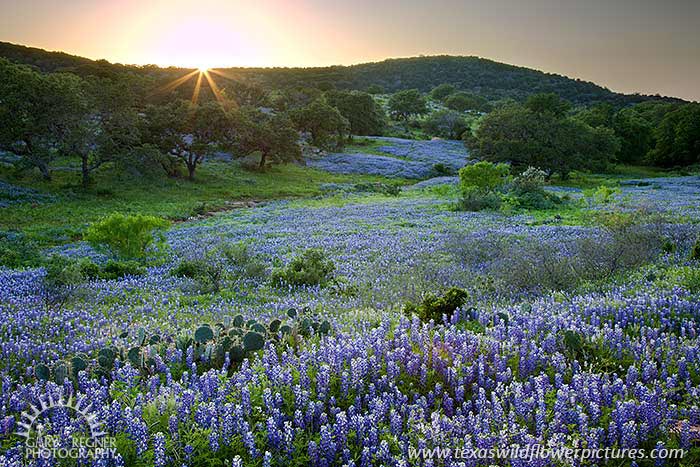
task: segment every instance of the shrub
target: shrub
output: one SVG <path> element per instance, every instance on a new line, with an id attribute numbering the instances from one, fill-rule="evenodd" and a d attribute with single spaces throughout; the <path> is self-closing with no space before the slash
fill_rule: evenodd
<path id="1" fill-rule="evenodd" d="M 682 272 L 681 277 L 681 283 L 683 287 L 692 293 L 696 293 L 700 292 L 700 269 L 696 268 L 687 268 Z"/>
<path id="2" fill-rule="evenodd" d="M 219 291 L 226 277 L 226 271 L 224 262 L 219 260 L 214 260 L 212 255 L 209 252 L 205 257 L 194 259 L 187 259 L 180 262 L 176 268 L 172 271 L 172 275 L 180 277 L 186 277 L 195 281 L 201 290 L 206 291 L 215 292 Z"/>
<path id="3" fill-rule="evenodd" d="M 432 169 L 433 173 L 437 176 L 450 176 L 455 175 L 455 169 L 443 163 L 437 163 L 433 165 Z"/>
<path id="4" fill-rule="evenodd" d="M 20 234 L 6 233 L 0 233 L 0 266 L 4 266 L 15 269 L 17 268 L 37 266 L 41 261 L 41 256 L 40 251 L 35 242 L 28 240 Z"/>
<path id="5" fill-rule="evenodd" d="M 119 261 L 109 260 L 105 265 L 100 273 L 100 277 L 104 279 L 116 279 L 128 276 L 140 276 L 146 274 L 146 269 L 141 264 L 136 261 Z"/>
<path id="6" fill-rule="evenodd" d="M 362 193 L 378 193 L 387 195 L 392 196 L 398 196 L 401 192 L 400 186 L 396 185 L 378 182 L 368 182 L 366 183 L 358 183 L 353 186 L 354 191 Z"/>
<path id="7" fill-rule="evenodd" d="M 602 185 L 595 189 L 589 189 L 583 190 L 583 194 L 584 198 L 589 205 L 600 204 L 609 204 L 613 201 L 615 196 L 621 194 L 621 190 L 618 188 L 613 188 L 606 186 Z"/>
<path id="8" fill-rule="evenodd" d="M 44 277 L 44 285 L 52 289 L 76 286 L 84 282 L 89 279 L 97 278 L 99 274 L 99 267 L 89 259 L 85 258 L 78 260 L 59 255 L 52 255 L 44 265 L 46 273 Z"/>
<path id="9" fill-rule="evenodd" d="M 519 196 L 526 193 L 538 192 L 543 190 L 546 177 L 546 173 L 543 171 L 534 167 L 529 167 L 518 176 L 514 178 L 512 185 L 513 185 L 513 192 Z"/>
<path id="10" fill-rule="evenodd" d="M 467 292 L 461 288 L 452 287 L 439 297 L 433 293 L 429 293 L 424 296 L 421 304 L 417 305 L 408 302 L 404 307 L 404 312 L 409 316 L 413 314 L 417 315 L 423 322 L 427 322 L 431 320 L 435 322 L 441 322 L 443 315 L 451 315 L 458 308 L 465 304 L 468 298 Z"/>
<path id="11" fill-rule="evenodd" d="M 199 257 L 183 260 L 171 271 L 172 275 L 179 277 L 186 277 L 195 281 L 201 290 L 215 292 L 219 291 L 226 281 L 236 276 L 241 276 L 255 278 L 261 278 L 267 275 L 267 266 L 258 255 L 251 252 L 247 244 L 241 243 L 223 243 L 212 248 L 205 252 Z"/>
<path id="12" fill-rule="evenodd" d="M 232 267 L 235 273 L 239 275 L 254 278 L 263 278 L 267 273 L 267 266 L 262 260 L 260 256 L 252 252 L 249 245 L 243 242 L 236 243 L 225 243 L 219 246 L 218 249 Z"/>
<path id="13" fill-rule="evenodd" d="M 141 215 L 126 215 L 119 213 L 114 213 L 102 220 L 93 224 L 89 227 L 84 239 L 96 247 L 106 247 L 114 254 L 124 258 L 141 258 L 145 255 L 148 248 L 156 244 L 164 244 L 162 233 L 169 225 L 168 221 L 153 216 Z"/>
<path id="14" fill-rule="evenodd" d="M 504 189 L 510 177 L 510 169 L 508 165 L 502 163 L 498 164 L 483 161 L 463 167 L 459 172 L 460 186 L 462 196 L 457 205 L 457 210 L 474 211 L 479 211 L 485 209 L 499 209 L 502 200 L 499 191 Z"/>
<path id="15" fill-rule="evenodd" d="M 510 174 L 510 167 L 504 163 L 494 164 L 490 162 L 482 161 L 464 167 L 459 171 L 460 181 L 460 185 L 463 191 L 475 189 L 484 192 L 492 192 L 504 187 L 508 181 Z"/>
<path id="16" fill-rule="evenodd" d="M 325 285 L 333 278 L 333 274 L 335 270 L 335 264 L 329 259 L 327 259 L 323 251 L 318 249 L 309 249 L 293 259 L 287 266 L 273 270 L 272 277 L 273 284 L 280 285 L 287 284 L 296 286 L 303 285 Z"/>
<path id="17" fill-rule="evenodd" d="M 485 274 L 499 290 L 511 292 L 515 290 L 539 291 L 546 290 L 571 290 L 586 282 L 596 282 L 608 280 L 621 273 L 638 268 L 654 260 L 661 252 L 663 229 L 659 219 L 653 214 L 641 213 L 609 213 L 600 220 L 600 227 L 583 232 L 572 232 L 568 234 L 564 231 L 553 237 L 507 235 L 492 231 L 487 235 L 472 235 L 455 238 L 453 250 L 467 268 Z"/>
<path id="18" fill-rule="evenodd" d="M 502 200 L 500 194 L 493 192 L 484 192 L 477 189 L 469 189 L 467 190 L 463 190 L 462 197 L 457 201 L 456 209 L 462 211 L 498 210 L 501 206 Z"/>
<path id="19" fill-rule="evenodd" d="M 690 260 L 700 261 L 700 235 L 696 240 L 691 249 L 690 256 Z"/>
<path id="20" fill-rule="evenodd" d="M 178 277 L 186 277 L 192 279 L 196 278 L 202 273 L 202 269 L 204 265 L 204 262 L 200 260 L 193 260 L 185 259 L 180 262 L 171 272 L 172 275 Z"/>

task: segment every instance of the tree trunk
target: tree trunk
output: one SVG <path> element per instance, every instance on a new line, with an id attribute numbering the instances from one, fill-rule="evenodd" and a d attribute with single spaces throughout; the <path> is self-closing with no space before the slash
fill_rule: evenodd
<path id="1" fill-rule="evenodd" d="M 190 181 L 194 181 L 195 177 L 196 164 L 189 164 L 188 162 L 187 166 L 188 172 L 188 180 Z"/>
<path id="2" fill-rule="evenodd" d="M 259 167 L 260 170 L 264 170 L 265 168 L 267 157 L 267 151 L 262 151 L 261 156 Z"/>
<path id="3" fill-rule="evenodd" d="M 52 180 L 52 177 L 50 169 L 48 165 L 42 161 L 40 162 L 36 162 L 35 164 L 39 170 L 45 180 L 50 181 Z"/>
<path id="4" fill-rule="evenodd" d="M 81 155 L 81 166 L 82 184 L 83 188 L 87 188 L 89 185 L 89 172 L 88 157 L 86 154 L 82 154 L 84 155 Z"/>

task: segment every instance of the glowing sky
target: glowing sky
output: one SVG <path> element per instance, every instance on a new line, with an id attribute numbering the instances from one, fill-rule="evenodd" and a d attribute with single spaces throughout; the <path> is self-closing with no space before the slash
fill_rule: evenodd
<path id="1" fill-rule="evenodd" d="M 201 67 L 250 66 L 305 66 L 360 63 L 392 57 L 443 54 L 474 55 L 592 81 L 617 91 L 655 93 L 700 100 L 700 0 L 367 0 L 260 0 L 256 1 L 220 0 L 0 0 L 0 40 L 116 62 Z"/>

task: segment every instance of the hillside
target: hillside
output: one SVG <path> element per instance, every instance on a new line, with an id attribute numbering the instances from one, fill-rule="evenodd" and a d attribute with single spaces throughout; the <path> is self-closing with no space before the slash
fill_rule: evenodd
<path id="1" fill-rule="evenodd" d="M 575 104 L 585 105 L 601 101 L 605 101 L 621 106 L 658 98 L 660 96 L 630 95 L 616 93 L 593 83 L 527 68 L 514 66 L 476 57 L 432 56 L 384 60 L 380 62 L 355 65 L 308 68 L 230 68 L 222 70 L 243 80 L 255 82 L 269 88 L 292 86 L 305 86 L 363 90 L 373 85 L 381 86 L 386 92 L 394 92 L 400 89 L 417 88 L 425 92 L 442 83 L 450 83 L 463 90 L 479 94 L 491 100 L 507 98 L 521 100 L 534 93 L 553 92 Z M 176 68 L 159 68 L 155 66 L 133 66 L 110 63 L 104 60 L 96 61 L 59 52 L 50 52 L 40 49 L 0 42 L 0 57 L 34 66 L 46 72 L 65 71 L 85 75 L 107 76 L 114 73 L 131 72 L 149 76 L 157 81 L 171 80 L 183 71 Z M 672 102 L 682 100 L 665 97 Z"/>
<path id="2" fill-rule="evenodd" d="M 280 86 L 304 84 L 317 86 L 332 85 L 339 88 L 366 89 L 372 85 L 379 85 L 387 92 L 394 92 L 401 89 L 414 88 L 427 92 L 439 84 L 448 83 L 462 90 L 482 95 L 491 100 L 507 98 L 521 100 L 534 93 L 553 92 L 576 104 L 585 105 L 601 101 L 606 101 L 621 106 L 659 98 L 680 101 L 680 99 L 635 94 L 629 95 L 614 92 L 593 83 L 523 67 L 514 66 L 478 57 L 440 56 L 431 56 L 383 60 L 385 61 L 348 66 L 338 66 L 319 68 L 289 68 L 246 70 L 272 86 Z M 231 69 L 243 74 L 246 69 Z"/>

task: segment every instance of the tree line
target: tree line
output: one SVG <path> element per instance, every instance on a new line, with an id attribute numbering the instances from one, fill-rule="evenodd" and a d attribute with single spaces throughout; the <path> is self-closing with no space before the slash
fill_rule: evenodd
<path id="1" fill-rule="evenodd" d="M 611 162 L 666 167 L 686 166 L 700 163 L 700 104 L 660 100 L 619 107 L 606 102 L 576 107 L 555 93 L 534 94 L 522 102 L 511 99 L 490 100 L 479 94 L 465 91 L 449 83 L 438 84 L 428 94 L 416 89 L 403 89 L 390 95 L 375 95 L 383 90 L 351 91 L 324 87 L 293 86 L 269 89 L 245 80 L 224 79 L 222 88 L 214 92 L 211 86 L 197 86 L 197 79 L 184 80 L 180 69 L 155 69 L 151 75 L 132 72 L 126 67 L 117 72 L 82 75 L 64 72 L 43 73 L 34 68 L 0 59 L 0 150 L 18 156 L 17 167 L 37 169 L 47 180 L 60 162 L 78 166 L 83 186 L 89 185 L 95 171 L 106 165 L 158 170 L 171 177 L 195 178 L 198 167 L 211 155 L 221 150 L 247 161 L 257 158 L 253 168 L 262 170 L 273 164 L 304 161 L 302 148 L 309 144 L 325 150 L 339 150 L 352 135 L 377 135 L 463 139 L 473 158 L 497 162 L 509 161 L 515 168 L 533 166 L 565 177 L 573 170 L 604 170 Z M 98 64 L 100 70 L 112 70 L 111 65 Z"/>
<path id="2" fill-rule="evenodd" d="M 83 185 L 88 186 L 95 170 L 107 164 L 125 167 L 159 168 L 172 178 L 185 173 L 189 179 L 194 179 L 197 169 L 209 155 L 217 151 L 229 151 L 239 158 L 258 154 L 257 168 L 262 169 L 272 164 L 302 160 L 301 143 L 306 138 L 310 144 L 326 149 L 340 148 L 350 134 L 381 134 L 385 116 L 382 109 L 368 93 L 341 91 L 324 93 L 315 89 L 294 89 L 270 93 L 256 93 L 254 87 L 245 85 L 229 87 L 219 92 L 223 97 L 220 101 L 203 95 L 197 102 L 172 92 L 160 97 L 153 83 L 130 74 L 119 74 L 108 77 L 89 76 L 84 78 L 72 73 L 40 73 L 33 68 L 0 59 L 0 150 L 19 156 L 17 167 L 37 169 L 45 179 L 50 179 L 58 161 L 72 161 L 79 165 Z"/>
<path id="3" fill-rule="evenodd" d="M 610 163 L 656 166 L 666 168 L 677 168 L 700 164 L 700 103 L 679 104 L 662 101 L 651 101 L 617 109 L 608 103 L 599 103 L 586 108 L 573 109 L 571 104 L 554 93 L 531 95 L 523 104 L 512 102 L 503 104 L 481 120 L 475 131 L 466 131 L 462 136 L 474 157 L 493 162 L 510 162 L 513 166 L 523 168 L 534 166 L 566 177 L 572 170 L 605 170 Z"/>

